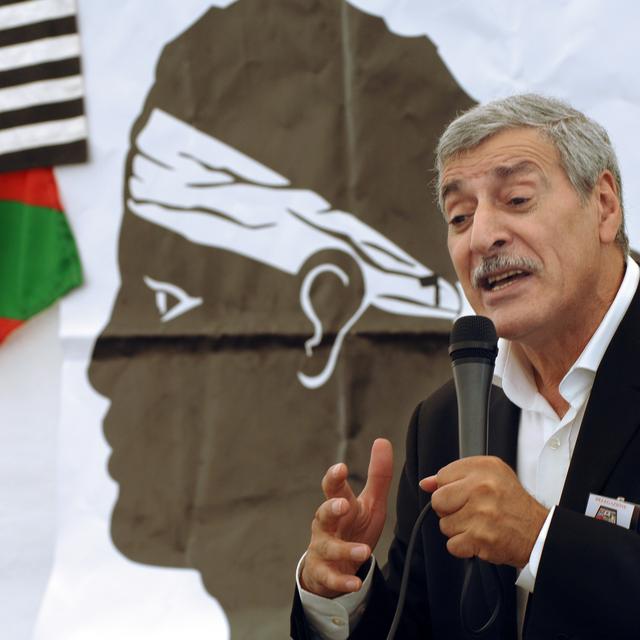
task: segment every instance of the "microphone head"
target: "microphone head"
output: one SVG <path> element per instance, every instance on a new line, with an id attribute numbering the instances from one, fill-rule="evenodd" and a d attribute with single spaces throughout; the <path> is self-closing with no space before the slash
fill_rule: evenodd
<path id="1" fill-rule="evenodd" d="M 454 365 L 458 360 L 472 358 L 478 360 L 485 360 L 493 365 L 498 351 L 497 344 L 498 339 L 494 324 L 488 317 L 471 315 L 460 317 L 454 324 L 450 336 L 449 354 Z"/>

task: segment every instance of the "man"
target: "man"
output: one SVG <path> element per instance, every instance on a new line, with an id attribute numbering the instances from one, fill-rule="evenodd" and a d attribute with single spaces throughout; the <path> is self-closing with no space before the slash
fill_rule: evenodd
<path id="1" fill-rule="evenodd" d="M 638 267 L 629 257 L 623 220 L 621 183 L 617 161 L 605 130 L 561 101 L 524 94 L 473 108 L 449 125 L 438 144 L 438 196 L 448 227 L 448 247 L 456 272 L 475 311 L 492 319 L 501 338 L 490 407 L 489 455 L 458 460 L 456 393 L 449 383 L 417 408 L 409 428 L 406 459 L 397 500 L 397 526 L 385 576 L 368 561 L 385 518 L 392 457 L 390 444 L 380 439 L 372 447 L 367 485 L 357 499 L 349 487 L 345 464 L 332 466 L 322 480 L 326 498 L 313 520 L 311 542 L 297 574 L 305 612 L 297 599 L 292 620 L 293 638 L 385 638 L 393 615 L 410 532 L 420 510 L 431 497 L 434 514 L 427 515 L 419 538 L 398 638 L 465 638 L 459 612 L 464 559 L 475 556 L 497 565 L 505 601 L 487 638 L 637 638 L 640 630 L 633 608 L 640 586 L 640 534 L 584 514 L 591 493 L 640 503 L 639 434 L 640 375 L 635 367 L 640 353 Z M 470 588 L 464 612 L 471 627 L 480 627 L 492 612 L 497 585 L 484 570 Z"/>

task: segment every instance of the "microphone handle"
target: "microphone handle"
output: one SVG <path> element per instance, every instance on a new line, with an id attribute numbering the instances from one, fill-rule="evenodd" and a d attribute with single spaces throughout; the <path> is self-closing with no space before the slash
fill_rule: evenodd
<path id="1" fill-rule="evenodd" d="M 494 368 L 493 364 L 483 359 L 475 358 L 464 358 L 453 362 L 453 376 L 457 395 L 459 442 L 459 450 L 460 458 L 479 455 L 486 455 L 488 450 L 488 407 Z"/>

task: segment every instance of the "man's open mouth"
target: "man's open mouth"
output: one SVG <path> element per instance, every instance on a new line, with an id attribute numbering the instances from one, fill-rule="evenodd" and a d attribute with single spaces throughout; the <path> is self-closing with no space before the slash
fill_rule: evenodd
<path id="1" fill-rule="evenodd" d="M 518 269 L 514 269 L 499 273 L 494 273 L 481 279 L 481 288 L 487 291 L 497 291 L 507 287 L 516 281 L 528 277 L 530 272 Z"/>

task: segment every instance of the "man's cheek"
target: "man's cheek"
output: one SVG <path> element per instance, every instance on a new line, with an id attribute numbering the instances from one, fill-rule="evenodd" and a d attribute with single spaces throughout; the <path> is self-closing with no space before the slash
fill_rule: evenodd
<path id="1" fill-rule="evenodd" d="M 463 280 L 466 272 L 466 279 L 469 279 L 468 269 L 469 271 L 469 256 L 462 243 L 462 239 L 458 237 L 449 235 L 447 246 L 451 261 L 458 276 L 461 281 Z"/>
<path id="2" fill-rule="evenodd" d="M 456 270 L 463 292 L 469 303 L 476 312 L 484 308 L 482 302 L 482 298 L 480 290 L 473 287 L 470 280 L 470 275 L 469 271 L 463 272 L 461 273 Z"/>

